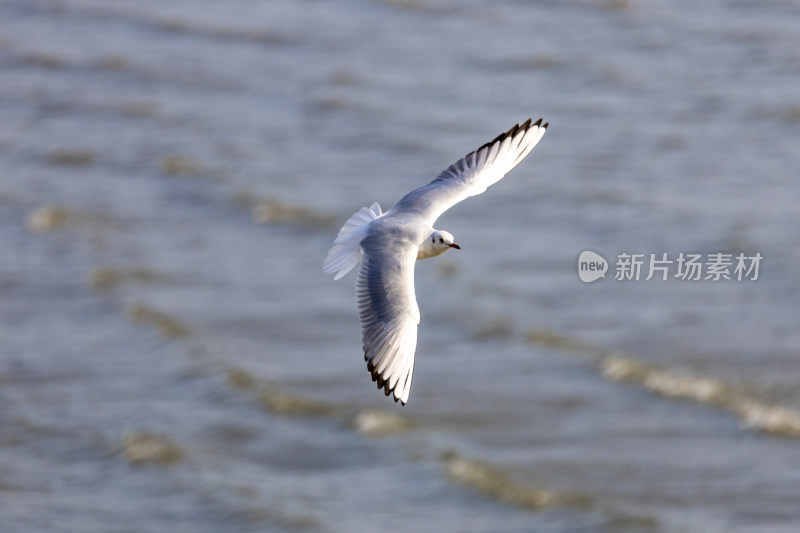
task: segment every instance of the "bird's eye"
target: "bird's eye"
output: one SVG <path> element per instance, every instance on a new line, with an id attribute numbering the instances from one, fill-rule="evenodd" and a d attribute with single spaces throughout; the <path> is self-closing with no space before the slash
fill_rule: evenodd
<path id="1" fill-rule="evenodd" d="M 444 239 L 440 237 L 439 240 L 440 244 L 441 243 L 445 242 L 442 240 Z"/>

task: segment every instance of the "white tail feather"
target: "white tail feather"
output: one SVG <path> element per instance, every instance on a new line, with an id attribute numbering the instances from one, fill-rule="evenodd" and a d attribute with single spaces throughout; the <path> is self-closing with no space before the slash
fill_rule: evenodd
<path id="1" fill-rule="evenodd" d="M 361 257 L 360 243 L 366 236 L 366 229 L 369 223 L 381 216 L 382 212 L 377 202 L 368 207 L 364 207 L 350 217 L 340 230 L 333 246 L 329 251 L 323 265 L 324 274 L 331 274 L 336 273 L 333 280 L 338 280 L 359 264 Z"/>

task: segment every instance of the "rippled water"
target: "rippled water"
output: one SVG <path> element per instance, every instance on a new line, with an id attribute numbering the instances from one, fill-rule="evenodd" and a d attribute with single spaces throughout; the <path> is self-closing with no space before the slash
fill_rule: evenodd
<path id="1" fill-rule="evenodd" d="M 798 137 L 800 133 L 800 7 L 796 2 L 573 1 L 569 2 L 456 2 L 451 0 L 239 1 L 4 0 L 0 5 L 0 466 L 0 530 L 105 532 L 350 531 L 795 531 L 800 521 L 800 328 Z M 453 233 L 463 250 L 417 264 L 417 294 L 422 317 L 412 399 L 401 409 L 373 388 L 360 353 L 353 275 L 335 283 L 321 274 L 321 262 L 341 223 L 360 207 L 378 201 L 385 208 L 466 153 L 528 116 L 545 118 L 552 126 L 532 155 L 500 184 L 446 213 L 436 225 Z M 612 259 L 620 253 L 759 253 L 764 257 L 758 281 L 577 281 L 576 257 L 587 248 Z"/>

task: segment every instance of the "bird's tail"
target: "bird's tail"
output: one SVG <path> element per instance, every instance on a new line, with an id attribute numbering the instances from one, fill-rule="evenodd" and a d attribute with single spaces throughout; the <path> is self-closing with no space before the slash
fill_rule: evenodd
<path id="1" fill-rule="evenodd" d="M 364 207 L 350 217 L 340 230 L 332 248 L 328 252 L 323 264 L 323 270 L 326 275 L 335 273 L 334 280 L 340 279 L 356 266 L 360 262 L 361 254 L 360 242 L 366 237 L 366 229 L 369 223 L 381 216 L 382 212 L 377 202 L 368 207 Z"/>

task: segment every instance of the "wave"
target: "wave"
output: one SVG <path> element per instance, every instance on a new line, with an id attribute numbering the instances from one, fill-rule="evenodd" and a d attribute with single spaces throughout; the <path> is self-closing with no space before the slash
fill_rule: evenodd
<path id="1" fill-rule="evenodd" d="M 234 198 L 234 202 L 243 207 L 250 209 L 252 218 L 256 223 L 265 225 L 280 224 L 291 224 L 300 226 L 310 229 L 322 230 L 337 229 L 342 221 L 337 217 L 318 212 L 308 207 L 287 203 L 275 197 L 271 197 L 264 199 L 258 199 L 247 193 L 239 193 Z"/>
<path id="2" fill-rule="evenodd" d="M 352 425 L 358 432 L 368 436 L 377 437 L 387 436 L 406 431 L 412 427 L 411 421 L 406 417 L 384 411 L 374 410 L 365 410 L 358 413 L 353 420 Z"/>
<path id="3" fill-rule="evenodd" d="M 135 323 L 149 325 L 157 329 L 161 336 L 169 338 L 179 338 L 188 336 L 191 332 L 190 328 L 178 319 L 164 312 L 160 311 L 139 303 L 135 303 L 127 308 L 127 315 L 131 321 Z"/>
<path id="4" fill-rule="evenodd" d="M 90 272 L 87 278 L 87 282 L 90 287 L 97 289 L 106 289 L 115 287 L 128 282 L 153 282 L 162 279 L 159 275 L 149 269 L 136 267 L 98 267 Z"/>
<path id="5" fill-rule="evenodd" d="M 537 329 L 527 333 L 525 339 L 529 343 L 598 359 L 598 368 L 603 377 L 612 381 L 637 385 L 665 398 L 692 401 L 724 410 L 734 414 L 742 423 L 744 427 L 784 437 L 800 438 L 800 409 L 762 401 L 742 388 L 713 377 L 701 376 L 685 370 L 662 368 L 649 364 L 634 356 L 617 353 L 565 336 L 547 330 Z"/>
<path id="6" fill-rule="evenodd" d="M 143 464 L 147 463 L 164 464 L 171 464 L 180 461 L 185 455 L 183 450 L 169 439 L 162 435 L 154 433 L 142 432 L 127 434 L 123 439 L 121 447 L 123 456 L 132 464 Z"/>
<path id="7" fill-rule="evenodd" d="M 599 365 L 603 376 L 611 380 L 636 384 L 664 397 L 689 400 L 717 407 L 728 411 L 736 415 L 746 427 L 777 435 L 800 438 L 800 411 L 793 408 L 764 402 L 729 384 L 717 379 L 699 376 L 680 370 L 660 369 L 629 357 L 617 355 L 603 357 Z"/>
<path id="8" fill-rule="evenodd" d="M 75 210 L 59 205 L 48 205 L 39 208 L 33 211 L 26 217 L 25 224 L 28 231 L 32 233 L 39 234 L 51 233 L 68 228 L 92 226 L 93 225 L 106 227 L 112 222 L 108 216 L 95 213 L 88 213 Z"/>
<path id="9" fill-rule="evenodd" d="M 331 416 L 336 414 L 336 408 L 329 404 L 277 390 L 245 370 L 234 368 L 227 370 L 227 383 L 231 388 L 253 394 L 258 400 L 262 407 L 274 414 L 289 416 Z"/>
<path id="10" fill-rule="evenodd" d="M 531 511 L 538 511 L 554 507 L 567 507 L 585 510 L 592 512 L 599 512 L 605 516 L 606 526 L 612 530 L 629 530 L 633 529 L 642 531 L 658 529 L 659 523 L 655 517 L 648 515 L 630 514 L 586 494 L 556 490 L 539 485 L 535 486 L 516 481 L 502 469 L 489 463 L 464 457 L 452 451 L 448 451 L 443 454 L 447 476 L 458 484 L 475 490 L 499 502 L 516 506 Z"/>
<path id="11" fill-rule="evenodd" d="M 578 494 L 561 492 L 541 487 L 524 485 L 512 480 L 510 476 L 500 469 L 482 461 L 465 458 L 454 452 L 448 451 L 443 454 L 447 476 L 460 484 L 474 489 L 497 500 L 525 508 L 535 510 L 555 506 L 567 506 L 588 507 L 591 501 L 587 496 Z"/>

